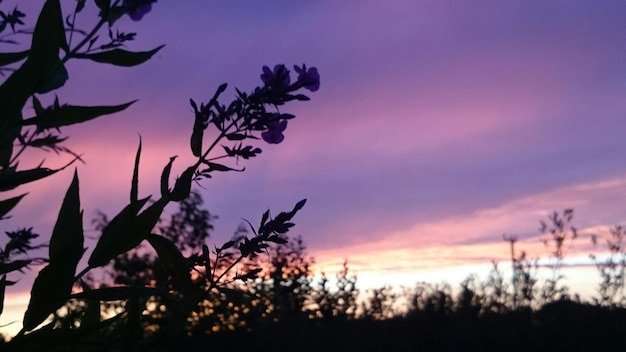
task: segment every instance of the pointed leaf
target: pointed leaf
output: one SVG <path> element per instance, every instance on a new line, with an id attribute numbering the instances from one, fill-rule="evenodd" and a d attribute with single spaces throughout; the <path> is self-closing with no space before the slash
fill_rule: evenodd
<path id="1" fill-rule="evenodd" d="M 53 110 L 46 110 L 41 114 L 23 121 L 23 125 L 36 125 L 38 130 L 41 130 L 60 127 L 85 122 L 101 116 L 116 113 L 124 110 L 134 103 L 136 100 L 124 104 L 111 106 L 79 106 L 65 105 Z"/>
<path id="2" fill-rule="evenodd" d="M 52 169 L 39 167 L 34 169 L 18 171 L 15 171 L 11 168 L 6 168 L 0 169 L 0 191 L 5 191 L 13 189 L 20 185 L 38 180 L 49 176 L 64 169 L 74 163 L 79 158 L 76 158 L 59 169 Z"/>
<path id="3" fill-rule="evenodd" d="M 228 140 L 233 141 L 238 141 L 246 139 L 248 137 L 244 134 L 238 133 L 230 133 L 225 136 Z"/>
<path id="4" fill-rule="evenodd" d="M 47 0 L 40 14 L 33 34 L 32 45 L 32 55 L 43 54 L 50 54 L 54 53 L 58 58 L 58 49 L 68 50 L 65 34 L 65 30 L 64 25 L 60 2 L 59 0 Z"/>
<path id="5" fill-rule="evenodd" d="M 110 6 L 110 0 L 95 0 L 95 3 L 98 8 L 103 12 L 105 12 L 109 10 Z"/>
<path id="6" fill-rule="evenodd" d="M 33 107 L 37 116 L 38 115 L 45 113 L 45 109 L 38 98 L 34 95 L 33 94 L 32 99 Z"/>
<path id="7" fill-rule="evenodd" d="M 15 260 L 15 261 L 4 263 L 0 262 L 0 274 L 3 274 L 22 269 L 29 265 L 32 261 L 33 260 Z"/>
<path id="8" fill-rule="evenodd" d="M 42 8 L 33 33 L 30 53 L 26 61 L 0 85 L 0 130 L 2 134 L 0 141 L 0 161 L 1 165 L 7 165 L 12 153 L 11 146 L 14 140 L 20 136 L 20 125 L 22 118 L 21 112 L 27 100 L 41 85 L 51 81 L 51 77 L 57 72 L 56 82 L 59 82 L 59 69 L 59 52 L 61 48 L 67 49 L 62 15 L 59 0 L 48 0 Z"/>
<path id="9" fill-rule="evenodd" d="M 202 154 L 202 147 L 204 127 L 203 117 L 200 112 L 196 112 L 194 124 L 192 134 L 190 140 L 190 145 L 192 152 L 193 156 L 200 157 Z"/>
<path id="10" fill-rule="evenodd" d="M 40 168 L 42 167 L 33 169 L 18 171 L 13 171 L 6 168 L 0 171 L 0 191 L 5 191 L 13 189 L 20 185 L 38 180 L 49 176 L 61 170 L 62 169 L 58 169 Z"/>
<path id="11" fill-rule="evenodd" d="M 132 236 L 137 240 L 136 244 L 126 250 L 133 248 L 146 238 L 152 231 L 152 230 L 156 225 L 163 212 L 164 208 L 170 201 L 166 198 L 162 197 L 154 203 L 150 205 L 147 209 L 137 216 L 136 220 L 133 224 L 131 229 L 133 233 Z"/>
<path id="12" fill-rule="evenodd" d="M 119 240 L 129 236 L 130 229 L 137 216 L 137 213 L 151 197 L 147 197 L 138 201 L 136 206 L 129 204 L 116 215 L 106 226 L 103 230 L 101 235 L 92 253 L 88 262 L 90 267 L 94 268 L 106 265 L 112 259 L 122 252 L 118 252 L 116 245 Z"/>
<path id="13" fill-rule="evenodd" d="M 205 276 L 209 281 L 209 283 L 213 284 L 213 278 L 211 270 L 211 263 L 210 252 L 208 247 L 205 243 L 202 246 L 202 255 L 205 262 Z"/>
<path id="14" fill-rule="evenodd" d="M 0 219 L 4 219 L 5 217 L 19 202 L 27 193 L 26 193 L 19 196 L 4 200 L 0 201 Z"/>
<path id="15" fill-rule="evenodd" d="M 79 183 L 77 171 L 75 171 L 73 179 L 67 191 L 59 212 L 58 218 L 53 230 L 49 245 L 49 255 L 50 263 L 61 262 L 63 263 L 67 271 L 71 271 L 73 277 L 78 262 L 81 258 L 84 251 L 83 244 L 84 240 L 82 212 L 80 208 L 79 187 Z"/>
<path id="16" fill-rule="evenodd" d="M 110 260 L 123 253 L 138 246 L 151 232 L 158 221 L 164 209 L 168 202 L 167 198 L 161 198 L 151 205 L 140 214 L 131 218 L 127 221 L 115 223 L 113 226 L 110 226 L 115 218 L 105 228 L 101 237 L 89 260 L 89 266 L 96 267 L 106 265 Z"/>
<path id="17" fill-rule="evenodd" d="M 172 156 L 174 157 L 170 157 L 170 161 L 168 163 L 164 168 L 161 177 L 160 186 L 161 192 L 161 196 L 164 197 L 169 197 L 170 193 L 169 184 L 169 179 L 172 165 L 177 156 Z"/>
<path id="18" fill-rule="evenodd" d="M 23 320 L 23 326 L 26 331 L 32 330 L 40 324 L 51 314 L 57 309 L 62 306 L 70 295 L 73 281 L 73 273 L 68 276 L 61 263 L 50 263 L 40 271 L 33 284 L 29 304 Z"/>
<path id="19" fill-rule="evenodd" d="M 139 65 L 147 61 L 161 49 L 165 45 L 162 45 L 152 50 L 143 52 L 132 52 L 117 48 L 112 50 L 98 53 L 76 54 L 74 57 L 82 59 L 88 59 L 100 63 L 105 63 L 118 66 L 129 67 Z"/>
<path id="20" fill-rule="evenodd" d="M 30 50 L 26 50 L 26 51 L 11 53 L 0 53 L 0 66 L 5 66 L 22 60 L 28 57 Z"/>
<path id="21" fill-rule="evenodd" d="M 187 198 L 191 191 L 191 185 L 196 167 L 192 166 L 187 168 L 176 181 L 174 188 L 170 194 L 170 199 L 177 202 L 181 201 Z"/>
<path id="22" fill-rule="evenodd" d="M 136 206 L 138 199 L 138 182 L 139 168 L 139 164 L 142 146 L 141 135 L 140 138 L 139 145 L 136 154 L 134 165 L 133 175 L 131 183 L 130 202 L 131 206 Z"/>
<path id="23" fill-rule="evenodd" d="M 303 199 L 297 203 L 294 207 L 294 209 L 290 212 L 294 214 L 296 213 L 301 209 L 303 208 L 307 201 L 307 199 Z"/>
<path id="24" fill-rule="evenodd" d="M 203 162 L 207 165 L 208 165 L 211 171 L 244 171 L 231 168 L 221 164 L 210 162 Z"/>
<path id="25" fill-rule="evenodd" d="M 148 241 L 155 250 L 163 263 L 170 272 L 171 272 L 173 279 L 172 279 L 174 286 L 180 289 L 187 289 L 191 284 L 191 280 L 188 263 L 187 262 L 182 254 L 175 244 L 166 238 L 155 234 L 150 234 L 147 238 Z"/>
<path id="26" fill-rule="evenodd" d="M 220 248 L 221 251 L 223 251 L 232 247 L 236 244 L 237 241 L 234 240 L 230 240 L 223 244 Z"/>
<path id="27" fill-rule="evenodd" d="M 3 275 L 1 280 L 0 278 L 0 317 L 2 313 L 4 306 L 5 291 L 6 285 L 7 287 L 6 275 Z"/>

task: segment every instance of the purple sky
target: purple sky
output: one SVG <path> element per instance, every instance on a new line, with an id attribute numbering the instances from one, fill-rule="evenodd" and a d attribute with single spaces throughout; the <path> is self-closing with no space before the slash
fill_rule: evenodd
<path id="1" fill-rule="evenodd" d="M 121 32 L 138 31 L 138 38 L 128 49 L 145 51 L 166 43 L 166 47 L 144 66 L 128 69 L 78 62 L 69 64 L 70 81 L 58 94 L 61 101 L 74 104 L 115 104 L 138 98 L 139 102 L 123 113 L 67 130 L 69 147 L 84 154 L 87 164 L 78 166 L 86 223 L 101 209 L 111 215 L 127 203 L 133 160 L 139 132 L 144 140 L 139 194 L 157 194 L 160 171 L 172 155 L 180 155 L 172 172 L 178 175 L 191 160 L 187 144 L 194 118 L 187 100 L 206 101 L 221 82 L 231 83 L 225 96 L 234 97 L 234 86 L 247 91 L 260 84 L 261 66 L 280 63 L 316 65 L 321 73 L 321 87 L 308 103 L 294 103 L 286 109 L 299 117 L 290 122 L 282 145 L 260 145 L 264 152 L 257 160 L 245 161 L 245 173 L 219 175 L 203 184 L 207 209 L 219 216 L 214 239 L 225 241 L 244 217 L 255 223 L 265 209 L 288 210 L 300 199 L 309 198 L 292 233 L 302 235 L 321 268 L 333 268 L 346 257 L 362 275 L 405 272 L 411 283 L 422 279 L 418 273 L 435 268 L 489 263 L 491 259 L 506 260 L 507 248 L 501 239 L 504 233 L 517 235 L 542 256 L 537 238 L 538 221 L 551 211 L 574 206 L 578 228 L 597 231 L 624 221 L 623 202 L 626 191 L 626 122 L 626 3 L 622 1 L 373 1 L 280 1 L 186 1 L 184 6 L 174 1 L 159 1 L 140 23 L 124 18 L 117 23 Z M 2 223 L 8 230 L 29 221 L 41 234 L 49 233 L 72 173 L 68 171 L 27 187 L 30 193 L 10 220 Z M 66 160 L 46 155 L 51 167 Z M 1 8 L 11 9 L 14 2 L 4 1 Z M 79 18 L 78 25 L 91 23 L 88 18 Z M 33 25 L 35 17 L 30 11 L 27 24 Z"/>

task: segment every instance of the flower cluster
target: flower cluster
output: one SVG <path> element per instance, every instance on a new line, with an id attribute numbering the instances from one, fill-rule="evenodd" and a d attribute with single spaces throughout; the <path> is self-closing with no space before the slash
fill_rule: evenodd
<path id="1" fill-rule="evenodd" d="M 287 120 L 277 120 L 269 122 L 266 126 L 268 130 L 262 132 L 261 136 L 264 141 L 270 144 L 277 144 L 281 143 L 284 139 L 284 135 L 281 133 L 285 131 L 287 124 Z"/>
<path id="2" fill-rule="evenodd" d="M 320 77 L 317 68 L 313 67 L 307 69 L 305 64 L 300 67 L 294 64 L 294 69 L 298 74 L 298 80 L 292 85 L 290 85 L 290 71 L 282 64 L 278 64 L 272 70 L 267 66 L 263 66 L 263 72 L 260 77 L 266 87 L 279 90 L 293 91 L 303 87 L 309 91 L 314 92 L 318 90 L 320 86 Z"/>
<path id="3" fill-rule="evenodd" d="M 152 3 L 156 3 L 156 0 L 123 0 L 123 6 L 126 10 L 129 17 L 134 21 L 138 21 L 142 19 L 144 15 L 151 11 L 152 7 Z"/>
<path id="4" fill-rule="evenodd" d="M 317 91 L 320 86 L 320 77 L 317 68 L 313 67 L 307 69 L 305 63 L 301 67 L 294 64 L 294 69 L 298 75 L 296 82 L 291 85 L 290 72 L 283 64 L 278 64 L 272 70 L 267 66 L 263 66 L 263 72 L 260 77 L 266 88 L 287 93 L 303 88 L 313 92 Z M 284 139 L 283 133 L 287 127 L 287 120 L 280 118 L 280 114 L 276 114 L 277 119 L 272 119 L 265 123 L 266 130 L 260 135 L 265 142 L 272 144 L 276 144 L 281 143 Z"/>
<path id="5" fill-rule="evenodd" d="M 297 82 L 305 88 L 312 92 L 314 92 L 318 90 L 320 86 L 320 77 L 317 68 L 312 67 L 307 70 L 306 65 L 303 63 L 302 67 L 294 66 L 294 70 L 299 74 Z"/>

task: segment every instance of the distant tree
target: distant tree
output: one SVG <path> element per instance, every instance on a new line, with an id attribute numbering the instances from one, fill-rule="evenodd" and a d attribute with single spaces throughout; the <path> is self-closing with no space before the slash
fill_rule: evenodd
<path id="1" fill-rule="evenodd" d="M 384 286 L 379 288 L 375 288 L 367 291 L 367 295 L 361 306 L 363 317 L 376 320 L 381 320 L 393 318 L 395 315 L 394 304 L 397 298 L 397 294 L 393 292 L 393 288 L 390 286 Z"/>

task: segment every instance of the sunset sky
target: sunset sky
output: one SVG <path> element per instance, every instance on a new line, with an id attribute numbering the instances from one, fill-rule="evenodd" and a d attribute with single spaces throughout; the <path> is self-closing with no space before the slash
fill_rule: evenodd
<path id="1" fill-rule="evenodd" d="M 293 1 L 161 1 L 138 23 L 124 17 L 115 26 L 121 31 L 138 33 L 128 50 L 147 50 L 167 44 L 151 61 L 137 68 L 122 68 L 82 62 L 68 63 L 70 81 L 57 93 L 61 102 L 77 105 L 114 104 L 140 99 L 125 112 L 62 131 L 70 136 L 67 145 L 84 156 L 86 164 L 78 166 L 86 229 L 99 209 L 112 216 L 127 203 L 134 157 L 140 133 L 144 144 L 140 175 L 140 195 L 158 194 L 160 172 L 171 156 L 179 155 L 172 174 L 179 174 L 192 160 L 188 145 L 194 118 L 188 100 L 207 101 L 222 82 L 231 84 L 223 97 L 234 98 L 234 87 L 249 91 L 260 84 L 261 66 L 305 64 L 319 68 L 322 86 L 310 102 L 290 104 L 283 110 L 295 114 L 280 145 L 258 144 L 264 151 L 256 160 L 240 162 L 246 172 L 221 174 L 201 184 L 207 209 L 218 217 L 213 238 L 218 243 L 228 239 L 244 217 L 255 224 L 264 210 L 288 210 L 303 197 L 309 200 L 297 217 L 293 235 L 302 235 L 320 270 L 334 271 L 346 257 L 364 285 L 401 284 L 409 286 L 418 281 L 457 281 L 473 271 L 486 276 L 491 260 L 507 261 L 509 251 L 502 234 L 520 237 L 520 246 L 535 256 L 547 255 L 539 238 L 539 221 L 555 209 L 575 208 L 574 223 L 584 234 L 569 254 L 583 261 L 591 251 L 588 235 L 625 222 L 626 170 L 626 1 L 481 1 L 399 0 Z M 13 214 L 15 218 L 3 222 L 3 231 L 27 225 L 48 237 L 73 172 L 67 170 L 45 180 L 16 190 L 15 194 L 30 192 Z M 32 282 L 33 272 L 7 291 L 7 310 L 17 311 Z M 31 157 L 34 166 L 45 157 L 49 167 L 62 165 L 68 158 L 34 153 Z M 76 24 L 88 27 L 96 13 L 91 2 Z M 28 28 L 35 25 L 34 1 L 23 7 Z M 11 10 L 16 1 L 3 1 L 0 9 Z M 16 319 L 2 314 L 0 326 Z M 69 10 L 75 1 L 61 1 Z M 48 104 L 55 97 L 42 97 Z M 92 229 L 85 235 L 98 236 Z"/>

